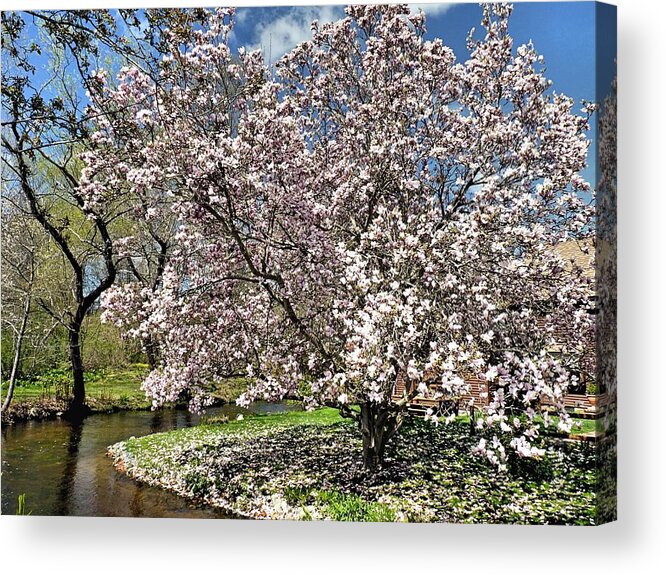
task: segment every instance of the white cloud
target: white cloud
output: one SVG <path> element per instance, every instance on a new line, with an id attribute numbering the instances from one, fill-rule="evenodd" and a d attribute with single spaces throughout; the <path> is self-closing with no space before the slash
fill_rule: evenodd
<path id="1" fill-rule="evenodd" d="M 280 16 L 273 20 L 258 22 L 254 30 L 254 43 L 249 49 L 261 48 L 267 61 L 273 63 L 301 42 L 311 39 L 311 24 L 312 20 L 318 20 L 320 24 L 337 20 L 344 17 L 344 7 L 339 5 L 324 5 L 320 6 L 293 6 L 288 8 L 286 12 L 282 11 Z M 412 11 L 423 10 L 426 15 L 431 17 L 443 14 L 455 5 L 451 3 L 421 3 L 409 5 Z M 244 24 L 252 18 L 251 10 L 242 10 L 237 13 L 237 22 Z"/>
<path id="2" fill-rule="evenodd" d="M 251 48 L 262 48 L 267 61 L 274 62 L 298 44 L 311 38 L 311 24 L 313 20 L 318 20 L 320 24 L 337 20 L 343 16 L 343 8 L 339 6 L 320 6 L 316 7 L 291 7 L 288 12 L 269 22 L 260 22 L 256 27 L 254 34 L 257 43 Z"/>
<path id="3" fill-rule="evenodd" d="M 426 17 L 430 16 L 434 16 L 443 14 L 455 5 L 452 3 L 418 3 L 416 4 L 408 4 L 413 12 L 419 11 L 417 10 L 420 9 L 426 14 Z"/>

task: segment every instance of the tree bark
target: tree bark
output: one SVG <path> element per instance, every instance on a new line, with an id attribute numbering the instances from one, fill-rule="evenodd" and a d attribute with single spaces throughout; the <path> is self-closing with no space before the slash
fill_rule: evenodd
<path id="1" fill-rule="evenodd" d="M 69 327 L 68 339 L 69 343 L 69 350 L 73 380 L 72 399 L 70 403 L 68 411 L 71 416 L 76 418 L 85 414 L 85 394 L 84 371 L 80 341 L 81 323 L 74 321 Z"/>
<path id="2" fill-rule="evenodd" d="M 152 336 L 148 335 L 144 340 L 144 347 L 150 371 L 154 371 L 157 367 L 158 361 L 155 344 Z"/>
<path id="3" fill-rule="evenodd" d="M 402 425 L 404 415 L 402 411 L 396 412 L 392 410 L 390 405 L 384 405 L 368 402 L 361 405 L 359 423 L 363 440 L 363 460 L 364 466 L 368 471 L 375 472 L 383 466 L 384 462 L 385 446 Z"/>

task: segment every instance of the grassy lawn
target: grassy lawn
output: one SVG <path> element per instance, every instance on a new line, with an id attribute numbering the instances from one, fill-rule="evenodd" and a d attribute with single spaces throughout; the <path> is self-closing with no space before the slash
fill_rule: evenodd
<path id="1" fill-rule="evenodd" d="M 574 425 L 572 429 L 571 433 L 575 435 L 580 434 L 585 434 L 596 433 L 598 429 L 598 425 L 597 420 L 591 419 L 574 419 Z"/>
<path id="2" fill-rule="evenodd" d="M 501 473 L 471 451 L 479 439 L 468 434 L 468 426 L 460 421 L 437 427 L 419 418 L 410 418 L 388 447 L 385 467 L 372 475 L 362 468 L 360 434 L 352 422 L 342 419 L 335 409 L 322 409 L 311 412 L 295 412 L 259 416 L 131 439 L 111 446 L 110 453 L 117 467 L 136 479 L 224 509 L 243 517 L 308 520 L 325 519 L 356 521 L 395 521 L 473 523 L 594 524 L 595 511 L 595 482 L 594 447 L 581 443 L 563 443 L 548 439 L 546 456 L 540 461 L 520 460 L 509 466 L 509 471 Z"/>
<path id="3" fill-rule="evenodd" d="M 151 404 L 146 399 L 144 392 L 140 390 L 141 382 L 147 372 L 148 366 L 144 364 L 133 364 L 124 368 L 93 370 L 85 373 L 86 396 L 91 404 L 102 403 L 115 403 L 135 407 L 147 407 Z M 71 376 L 68 367 L 64 367 L 51 370 L 31 380 L 18 380 L 14 394 L 14 401 L 19 402 L 29 401 L 48 400 L 67 397 L 71 392 Z M 3 382 L 2 393 L 4 398 L 8 388 L 8 382 Z"/>
<path id="4" fill-rule="evenodd" d="M 146 398 L 145 394 L 139 387 L 148 370 L 148 366 L 144 364 L 134 364 L 126 368 L 111 370 L 100 370 L 91 374 L 86 382 L 86 393 L 89 402 L 97 400 L 103 403 L 109 403 L 118 404 L 122 406 L 138 408 L 146 408 L 150 406 L 150 402 Z"/>
<path id="5" fill-rule="evenodd" d="M 88 404 L 95 410 L 120 409 L 148 409 L 151 403 L 140 388 L 142 381 L 148 372 L 148 364 L 136 363 L 123 368 L 113 368 L 90 370 L 85 373 L 86 396 Z M 31 380 L 23 379 L 17 381 L 13 400 L 16 404 L 46 402 L 67 398 L 71 393 L 72 382 L 69 367 L 60 367 L 51 370 Z M 212 394 L 218 400 L 226 402 L 234 401 L 246 388 L 247 380 L 242 377 L 234 377 L 221 382 L 213 389 Z M 2 382 L 2 397 L 4 398 L 8 388 L 8 382 Z"/>
<path id="6" fill-rule="evenodd" d="M 212 389 L 211 394 L 217 399 L 229 403 L 234 401 L 247 389 L 248 383 L 247 377 L 237 376 L 235 377 L 231 377 L 217 383 Z"/>
<path id="7" fill-rule="evenodd" d="M 137 438 L 133 438 L 123 443 L 123 447 L 130 455 L 145 458 L 149 464 L 153 453 L 156 462 L 161 457 L 160 452 L 174 448 L 181 444 L 202 445 L 217 436 L 233 436 L 237 437 L 258 436 L 267 431 L 274 431 L 293 426 L 326 426 L 344 421 L 337 409 L 329 408 L 322 408 L 314 411 L 294 411 L 271 414 L 258 414 L 239 420 L 232 419 L 224 423 L 201 424 L 197 426 L 186 428 L 173 432 L 159 433 Z"/>

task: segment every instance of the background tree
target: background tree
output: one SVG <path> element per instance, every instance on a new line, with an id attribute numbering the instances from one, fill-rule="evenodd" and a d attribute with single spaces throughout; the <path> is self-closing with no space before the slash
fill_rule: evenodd
<path id="1" fill-rule="evenodd" d="M 510 6 L 484 7 L 484 39 L 469 38 L 469 59 L 461 65 L 441 40 L 425 41 L 425 17 L 402 6 L 348 7 L 346 19 L 324 26 L 313 23 L 313 39 L 298 46 L 277 64 L 278 79 L 271 79 L 259 52 L 241 53 L 239 63 L 232 60 L 227 43 L 233 11 L 218 10 L 189 43 L 167 36 L 170 51 L 158 82 L 134 67 L 122 72 L 109 98 L 126 106 L 127 119 L 152 135 L 150 143 L 127 128 L 121 133 L 102 118 L 95 138 L 105 144 L 86 156 L 85 187 L 89 209 L 114 203 L 118 185 L 137 194 L 144 187 L 172 193 L 178 222 L 177 247 L 163 275 L 162 288 L 147 308 L 139 330 L 164 339 L 162 363 L 143 384 L 156 405 L 190 392 L 195 410 L 205 404 L 207 388 L 229 370 L 232 361 L 245 360 L 253 383 L 239 401 L 275 400 L 305 387 L 308 403 L 337 405 L 343 415 L 359 421 L 366 467 L 374 470 L 381 464 L 386 443 L 401 425 L 407 404 L 417 393 L 463 394 L 468 374 L 487 380 L 492 388 L 489 405 L 476 424 L 484 431 L 477 450 L 502 468 L 510 451 L 522 457 L 539 457 L 538 437 L 545 426 L 570 427 L 563 400 L 573 372 L 584 354 L 592 325 L 586 309 L 592 286 L 580 269 L 562 261 L 555 247 L 563 241 L 584 239 L 592 234 L 588 184 L 578 175 L 586 165 L 589 106 L 576 116 L 572 99 L 551 92 L 533 46 L 514 47 L 508 31 Z M 120 147 L 142 146 L 139 160 L 116 159 Z M 403 373 L 407 390 L 399 401 L 391 400 L 397 379 Z M 231 73 L 238 89 L 225 91 L 225 78 Z M 231 130 L 227 110 L 237 119 L 237 129 Z"/>
<path id="2" fill-rule="evenodd" d="M 7 394 L 2 403 L 2 412 L 6 411 L 11 403 L 23 356 L 24 343 L 28 335 L 30 315 L 33 311 L 36 269 L 39 252 L 43 239 L 37 230 L 30 226 L 29 222 L 3 205 L 2 256 L 2 284 L 3 288 L 2 309 L 3 332 L 11 334 L 11 342 L 10 346 L 12 355 Z M 3 346 L 10 342 L 3 340 Z"/>
<path id="3" fill-rule="evenodd" d="M 108 221 L 91 212 L 83 210 L 83 203 L 78 191 L 77 170 L 74 145 L 85 140 L 86 132 L 78 86 L 67 85 L 66 66 L 59 66 L 48 79 L 35 78 L 36 67 L 29 62 L 30 51 L 40 52 L 44 45 L 33 44 L 26 49 L 17 42 L 25 24 L 19 16 L 3 14 L 3 46 L 7 46 L 11 59 L 8 66 L 3 67 L 3 161 L 6 169 L 8 194 L 22 194 L 31 215 L 51 237 L 63 255 L 71 272 L 73 304 L 64 317 L 59 318 L 67 327 L 73 382 L 72 413 L 83 412 L 85 394 L 80 337 L 84 318 L 99 296 L 115 280 L 115 264 Z M 67 109 L 62 96 L 44 99 L 45 87 L 59 80 L 68 104 Z M 66 37 L 69 23 L 62 22 L 62 27 L 52 29 L 65 33 L 61 45 L 54 41 L 56 49 L 74 45 L 76 55 L 80 54 L 78 46 Z M 98 283 L 90 270 L 101 259 L 105 264 L 105 274 Z M 40 170 L 46 163 L 59 172 L 55 181 L 49 181 Z M 97 14 L 91 18 L 102 23 L 102 16 Z M 56 309 L 49 310 L 56 317 Z M 76 214 L 76 222 L 71 219 Z"/>

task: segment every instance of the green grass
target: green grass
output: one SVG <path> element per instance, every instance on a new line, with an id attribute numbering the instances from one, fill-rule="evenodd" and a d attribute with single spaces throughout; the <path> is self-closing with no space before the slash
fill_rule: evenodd
<path id="1" fill-rule="evenodd" d="M 140 437 L 133 437 L 123 442 L 123 450 L 138 461 L 145 468 L 159 468 L 159 462 L 165 454 L 174 450 L 178 451 L 182 445 L 203 445 L 214 442 L 216 438 L 228 435 L 251 436 L 258 436 L 264 431 L 270 431 L 297 425 L 308 425 L 325 426 L 340 422 L 342 418 L 337 410 L 332 408 L 322 408 L 312 411 L 298 411 L 281 413 L 252 415 L 243 419 L 217 423 L 205 423 L 192 427 L 173 431 L 158 433 Z M 174 463 L 175 468 L 180 467 Z"/>
<path id="2" fill-rule="evenodd" d="M 94 399 L 104 402 L 108 402 L 131 405 L 137 407 L 147 407 L 151 404 L 146 398 L 145 394 L 140 388 L 141 383 L 148 371 L 148 366 L 144 364 L 134 364 L 124 369 L 100 370 L 91 373 L 86 384 L 86 394 L 89 400 Z"/>
<path id="3" fill-rule="evenodd" d="M 307 488 L 286 486 L 284 490 L 284 497 L 291 506 L 302 506 L 305 513 L 304 519 L 312 519 L 308 516 L 307 505 L 311 497 L 323 510 L 326 516 L 335 521 L 371 522 L 396 522 L 396 512 L 386 504 L 364 500 L 359 495 L 344 493 L 336 490 L 324 489 L 313 491 Z"/>
<path id="4" fill-rule="evenodd" d="M 339 422 L 343 420 L 336 408 L 321 408 L 310 411 L 295 411 L 272 414 L 260 414 L 244 420 L 232 422 L 232 425 L 259 426 L 263 427 L 268 425 L 273 426 L 278 425 L 331 425 Z"/>
<path id="5" fill-rule="evenodd" d="M 18 495 L 18 503 L 16 515 L 31 515 L 32 512 L 27 511 L 26 502 L 26 497 L 25 493 Z"/>
<path id="6" fill-rule="evenodd" d="M 148 409 L 151 403 L 140 388 L 142 382 L 148 372 L 148 364 L 136 363 L 123 368 L 113 368 L 89 370 L 85 373 L 86 396 L 88 404 L 95 410 L 122 409 Z M 13 401 L 18 403 L 22 402 L 33 403 L 46 400 L 65 399 L 71 395 L 72 377 L 68 366 L 60 366 L 31 379 L 19 379 L 15 388 Z M 217 385 L 211 394 L 217 399 L 226 402 L 233 402 L 247 387 L 247 378 L 236 377 L 225 380 Z M 8 388 L 8 382 L 2 382 L 2 397 L 6 395 Z"/>
<path id="7" fill-rule="evenodd" d="M 148 370 L 148 365 L 138 363 L 119 369 L 104 369 L 87 371 L 85 375 L 86 394 L 89 401 L 96 402 L 108 402 L 148 407 L 150 404 L 141 390 L 140 385 Z M 48 399 L 63 398 L 71 394 L 72 382 L 71 373 L 67 367 L 60 367 L 48 371 L 33 379 L 18 379 L 14 394 L 14 401 L 32 401 Z M 3 382 L 2 393 L 4 398 L 8 388 L 8 382 Z"/>
<path id="8" fill-rule="evenodd" d="M 240 420 L 223 420 L 218 423 L 201 424 L 195 427 L 129 439 L 123 443 L 125 452 L 146 468 L 153 468 L 152 458 L 160 459 L 170 451 L 177 453 L 182 446 L 214 444 L 215 439 L 230 435 L 247 438 L 254 437 L 259 441 L 263 432 L 273 433 L 285 428 L 308 426 L 319 428 L 339 424 L 344 421 L 336 408 L 320 408 L 312 411 L 296 411 L 280 413 L 250 415 Z M 396 512 L 384 503 L 368 501 L 356 494 L 327 489 L 320 489 L 313 493 L 304 488 L 285 486 L 284 494 L 291 505 L 303 504 L 304 519 L 308 519 L 305 501 L 312 496 L 320 508 L 325 510 L 326 516 L 338 521 L 373 522 L 392 522 L 396 520 Z M 190 492 L 194 494 L 205 491 L 209 486 L 209 481 L 195 473 L 185 475 L 185 480 Z M 180 467 L 173 459 L 171 463 L 175 468 Z"/>
<path id="9" fill-rule="evenodd" d="M 240 376 L 228 378 L 216 384 L 211 392 L 212 396 L 225 402 L 229 403 L 236 400 L 248 387 L 248 378 Z"/>
<path id="10" fill-rule="evenodd" d="M 325 512 L 332 520 L 339 521 L 366 522 L 392 522 L 396 521 L 396 512 L 386 504 L 364 500 L 360 496 L 353 494 L 346 494 L 338 491 L 326 490 L 322 490 L 317 493 L 316 498 L 318 502 L 325 505 Z"/>
<path id="11" fill-rule="evenodd" d="M 180 444 L 205 442 L 217 435 L 223 435 L 240 433 L 253 435 L 269 429 L 276 429 L 300 425 L 316 425 L 323 426 L 330 425 L 344 421 L 336 408 L 321 408 L 313 411 L 294 411 L 281 413 L 263 414 L 252 415 L 240 420 L 233 419 L 227 422 L 212 423 L 204 423 L 197 426 L 173 431 L 154 434 L 136 438 L 131 438 L 125 442 L 126 450 L 132 454 L 149 458 L 151 454 Z"/>
<path id="12" fill-rule="evenodd" d="M 598 420 L 592 419 L 580 419 L 574 418 L 574 425 L 571 431 L 572 434 L 582 434 L 595 433 L 598 429 Z"/>

